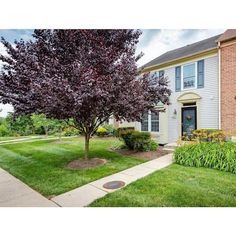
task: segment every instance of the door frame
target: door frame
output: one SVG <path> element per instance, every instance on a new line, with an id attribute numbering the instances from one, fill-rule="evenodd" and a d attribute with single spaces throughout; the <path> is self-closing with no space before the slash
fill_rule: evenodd
<path id="1" fill-rule="evenodd" d="M 184 109 L 187 110 L 194 109 L 195 111 L 195 127 L 197 130 L 197 106 L 196 105 L 194 106 L 185 106 L 187 107 L 183 106 L 181 108 L 181 136 L 183 136 L 183 115 Z"/>

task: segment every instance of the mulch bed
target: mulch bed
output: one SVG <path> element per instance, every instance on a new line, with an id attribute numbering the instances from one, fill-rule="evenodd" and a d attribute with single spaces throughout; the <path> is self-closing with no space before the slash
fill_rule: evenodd
<path id="1" fill-rule="evenodd" d="M 157 151 L 155 151 L 139 152 L 139 151 L 124 149 L 114 149 L 112 150 L 122 155 L 137 158 L 135 159 L 146 160 L 152 160 L 158 158 L 167 154 L 171 153 L 171 151 L 163 150 L 163 147 L 160 147 L 160 145 Z"/>
<path id="2" fill-rule="evenodd" d="M 67 164 L 66 168 L 74 170 L 81 169 L 85 169 L 92 168 L 103 165 L 108 161 L 106 159 L 94 158 L 90 159 L 82 159 L 74 160 Z"/>

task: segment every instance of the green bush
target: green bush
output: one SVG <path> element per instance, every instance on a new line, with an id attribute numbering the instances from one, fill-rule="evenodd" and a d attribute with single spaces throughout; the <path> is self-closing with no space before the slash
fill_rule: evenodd
<path id="1" fill-rule="evenodd" d="M 0 137 L 3 136 L 11 136 L 11 133 L 8 128 L 5 124 L 1 124 L 0 127 Z"/>
<path id="2" fill-rule="evenodd" d="M 108 135 L 108 133 L 107 129 L 103 128 L 104 127 L 99 127 L 96 132 L 97 136 L 102 137 L 103 137 Z"/>
<path id="3" fill-rule="evenodd" d="M 120 136 L 124 142 L 128 149 L 140 151 L 154 151 L 158 148 L 158 144 L 151 140 L 151 134 L 147 132 L 140 132 L 132 130 L 125 130 L 127 131 L 120 132 Z"/>
<path id="4" fill-rule="evenodd" d="M 192 132 L 192 139 L 193 139 L 199 142 L 221 142 L 225 141 L 226 137 L 226 136 L 222 130 L 216 129 L 197 129 Z"/>
<path id="5" fill-rule="evenodd" d="M 101 126 L 107 130 L 107 135 L 110 136 L 115 136 L 116 138 L 117 134 L 117 129 L 115 129 L 113 125 L 109 124 L 104 124 L 106 125 Z"/>
<path id="6" fill-rule="evenodd" d="M 174 153 L 174 157 L 177 164 L 186 166 L 205 167 L 216 169 L 229 172 L 236 173 L 236 147 L 234 143 L 230 142 L 216 143 L 218 142 L 202 142 L 204 143 L 192 144 L 186 144 L 177 148 Z"/>
<path id="7" fill-rule="evenodd" d="M 62 133 L 62 136 L 75 136 L 80 134 L 79 130 L 73 127 L 68 127 L 64 129 Z"/>
<path id="8" fill-rule="evenodd" d="M 121 132 L 122 133 L 125 131 L 134 131 L 134 127 L 119 127 L 117 130 L 117 136 L 120 137 L 121 136 Z"/>

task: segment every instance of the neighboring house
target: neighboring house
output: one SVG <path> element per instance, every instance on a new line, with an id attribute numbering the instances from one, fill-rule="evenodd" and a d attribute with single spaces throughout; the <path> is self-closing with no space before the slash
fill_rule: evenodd
<path id="1" fill-rule="evenodd" d="M 202 128 L 221 128 L 227 132 L 231 132 L 236 130 L 236 53 L 236 30 L 227 30 L 224 34 L 215 36 L 171 51 L 165 53 L 141 67 L 143 73 L 147 72 L 156 73 L 160 76 L 163 75 L 168 78 L 170 87 L 172 91 L 170 98 L 170 105 L 165 107 L 165 112 L 159 112 L 159 115 L 149 113 L 145 114 L 141 123 L 137 122 L 115 122 L 116 127 L 133 127 L 137 130 L 142 131 L 149 131 L 155 136 L 160 144 L 175 142 L 185 133 L 189 134 L 192 130 Z"/>
<path id="2" fill-rule="evenodd" d="M 220 128 L 227 132 L 231 133 L 236 131 L 236 29 L 232 29 L 226 31 L 218 40 L 220 64 L 220 98 L 221 104 L 219 112 L 220 122 L 221 126 Z"/>

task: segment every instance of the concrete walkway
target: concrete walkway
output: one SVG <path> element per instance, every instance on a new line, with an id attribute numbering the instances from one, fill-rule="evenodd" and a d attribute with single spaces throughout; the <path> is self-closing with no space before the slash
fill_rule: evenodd
<path id="1" fill-rule="evenodd" d="M 57 196 L 51 199 L 54 202 L 60 206 L 65 207 L 81 207 L 86 206 L 93 202 L 93 201 L 106 195 L 107 193 L 116 191 L 117 189 L 113 190 L 104 188 L 103 185 L 108 182 L 113 181 L 121 181 L 125 182 L 125 186 L 137 180 L 165 167 L 169 165 L 173 162 L 172 158 L 172 154 L 169 154 L 156 159 L 133 167 L 112 175 L 103 178 L 95 181 L 73 190 L 63 194 Z"/>
<path id="2" fill-rule="evenodd" d="M 44 197 L 16 178 L 4 170 L 0 168 L 0 207 L 56 207 L 57 205 L 51 201 Z"/>
<path id="3" fill-rule="evenodd" d="M 24 143 L 27 142 L 45 141 L 48 140 L 59 140 L 59 137 L 50 137 L 46 138 L 45 136 L 45 138 L 41 137 L 32 137 L 30 138 L 15 139 L 11 140 L 0 141 L 0 145 L 11 144 L 21 143 L 24 142 Z M 65 139 L 77 137 L 79 136 L 68 136 L 66 137 L 61 137 L 61 139 Z"/>

